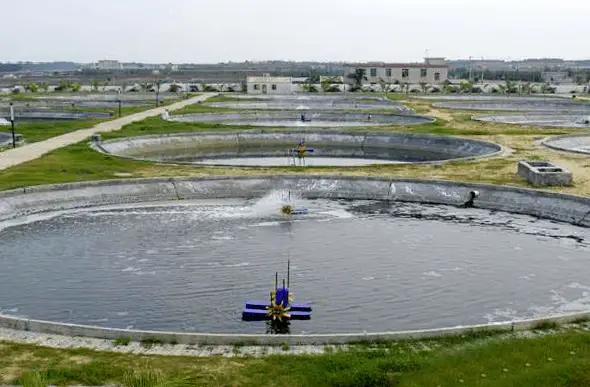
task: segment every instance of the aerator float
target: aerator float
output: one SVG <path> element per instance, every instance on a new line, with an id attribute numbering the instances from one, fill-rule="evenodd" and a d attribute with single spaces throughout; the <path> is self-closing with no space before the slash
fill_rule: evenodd
<path id="1" fill-rule="evenodd" d="M 307 153 L 311 153 L 314 151 L 312 148 L 308 148 L 304 140 L 298 142 L 297 148 L 289 149 L 287 151 L 289 165 L 297 166 L 297 165 L 301 166 L 305 166 L 305 158 Z"/>
<path id="2" fill-rule="evenodd" d="M 291 194 L 289 190 L 288 194 L 287 203 L 281 206 L 281 213 L 288 216 L 297 215 L 304 215 L 308 214 L 308 209 L 303 207 L 299 208 L 295 208 L 291 203 Z"/>
<path id="3" fill-rule="evenodd" d="M 242 316 L 242 320 L 247 321 L 268 321 L 279 324 L 288 324 L 292 320 L 310 320 L 311 316 L 311 306 L 304 304 L 292 303 L 292 296 L 289 292 L 290 262 L 288 260 L 287 275 L 287 279 L 285 284 L 285 279 L 282 280 L 282 287 L 279 287 L 278 273 L 275 273 L 275 289 L 271 291 L 269 301 L 246 301 Z"/>

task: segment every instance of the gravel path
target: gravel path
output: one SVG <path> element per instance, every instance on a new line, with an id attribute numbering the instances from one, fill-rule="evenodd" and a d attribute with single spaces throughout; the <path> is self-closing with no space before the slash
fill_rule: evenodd
<path id="1" fill-rule="evenodd" d="M 43 155 L 52 151 L 84 140 L 97 133 L 115 131 L 120 129 L 125 125 L 163 114 L 166 110 L 173 111 L 198 102 L 203 101 L 215 95 L 215 93 L 208 93 L 195 97 L 169 105 L 134 114 L 110 121 L 102 122 L 89 129 L 82 129 L 42 141 L 22 146 L 15 149 L 10 149 L 0 153 L 0 171 L 16 165 L 33 160 Z"/>
<path id="2" fill-rule="evenodd" d="M 126 353 L 152 355 L 207 357 L 220 355 L 226 357 L 252 356 L 257 357 L 276 354 L 290 354 L 294 355 L 305 354 L 322 354 L 327 350 L 341 348 L 346 348 L 346 346 L 315 346 L 311 345 L 293 346 L 224 346 L 202 345 L 183 345 L 157 344 L 149 347 L 137 342 L 131 342 L 127 345 L 116 345 L 113 340 L 64 336 L 58 335 L 37 333 L 0 328 L 0 341 L 25 344 L 32 344 L 46 347 L 62 349 L 85 348 L 106 352 Z"/>

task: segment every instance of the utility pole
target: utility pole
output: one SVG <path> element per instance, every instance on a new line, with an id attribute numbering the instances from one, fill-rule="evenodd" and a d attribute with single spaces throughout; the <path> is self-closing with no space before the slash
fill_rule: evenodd
<path id="1" fill-rule="evenodd" d="M 121 94 L 121 90 L 119 90 L 118 93 L 118 113 L 119 119 L 121 116 L 121 107 L 122 103 Z"/>
<path id="2" fill-rule="evenodd" d="M 16 148 L 16 143 L 15 128 L 15 124 L 14 107 L 12 101 L 10 104 L 10 117 L 12 134 L 12 138 L 13 148 Z"/>
<path id="3" fill-rule="evenodd" d="M 484 58 L 482 55 L 481 62 L 481 83 L 484 84 Z"/>
<path id="4" fill-rule="evenodd" d="M 472 82 L 472 72 L 473 68 L 472 64 L 473 64 L 472 60 L 472 56 L 469 56 L 469 82 Z"/>

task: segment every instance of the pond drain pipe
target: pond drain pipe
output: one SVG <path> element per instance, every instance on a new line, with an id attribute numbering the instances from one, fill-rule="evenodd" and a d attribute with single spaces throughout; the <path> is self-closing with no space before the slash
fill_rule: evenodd
<path id="1" fill-rule="evenodd" d="M 479 191 L 475 190 L 469 192 L 469 200 L 462 205 L 463 208 L 469 208 L 473 207 L 474 203 L 474 200 L 480 196 Z"/>

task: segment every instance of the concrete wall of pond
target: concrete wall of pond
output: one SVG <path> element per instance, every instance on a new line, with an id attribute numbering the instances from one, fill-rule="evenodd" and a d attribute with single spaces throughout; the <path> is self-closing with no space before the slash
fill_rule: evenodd
<path id="1" fill-rule="evenodd" d="M 542 323 L 551 322 L 559 324 L 565 324 L 590 318 L 590 313 L 578 313 L 575 314 L 555 316 L 543 319 L 536 319 L 471 326 L 423 330 L 388 332 L 337 334 L 281 335 L 247 334 L 222 334 L 149 331 L 118 329 L 60 323 L 11 317 L 0 315 L 0 327 L 10 329 L 39 333 L 78 337 L 87 337 L 111 340 L 123 338 L 135 341 L 150 340 L 166 344 L 171 343 L 190 345 L 200 344 L 205 345 L 226 345 L 239 344 L 266 345 L 278 345 L 284 343 L 295 345 L 343 344 L 367 341 L 375 341 L 421 339 L 464 335 L 474 332 L 496 331 L 513 332 L 534 329 Z"/>
<path id="2" fill-rule="evenodd" d="M 254 198 L 261 197 L 273 189 L 290 189 L 307 198 L 367 199 L 418 202 L 437 204 L 460 205 L 468 200 L 472 191 L 478 191 L 479 195 L 474 202 L 474 207 L 519 213 L 590 227 L 590 199 L 568 195 L 512 187 L 425 180 L 330 176 L 273 175 L 272 176 L 138 179 L 88 182 L 31 187 L 0 192 L 0 221 L 46 212 L 105 205 L 192 199 L 233 198 Z M 187 344 L 225 344 L 238 343 L 279 344 L 285 342 L 292 344 L 342 343 L 366 340 L 383 340 L 417 338 L 464 334 L 471 331 L 496 329 L 505 331 L 531 329 L 541 320 L 530 320 L 468 327 L 399 332 L 275 336 L 271 335 L 223 334 L 206 334 L 144 331 L 115 329 L 48 322 L 5 316 L 0 316 L 0 327 L 43 333 L 102 338 L 106 339 L 127 338 L 134 340 L 150 339 Z M 543 320 L 566 322 L 589 317 L 590 313 L 580 313 L 572 315 L 558 316 Z"/>
<path id="3" fill-rule="evenodd" d="M 425 134 L 395 133 L 380 134 L 376 133 L 350 133 L 323 131 L 319 133 L 306 131 L 284 131 L 278 132 L 258 131 L 245 131 L 236 133 L 181 133 L 144 136 L 110 140 L 92 144 L 93 149 L 118 156 L 132 158 L 144 158 L 149 159 L 150 155 L 171 153 L 178 156 L 188 152 L 194 155 L 195 152 L 210 155 L 217 153 L 221 157 L 227 149 L 253 150 L 257 156 L 276 156 L 277 152 L 282 155 L 286 148 L 295 146 L 299 140 L 304 139 L 310 146 L 325 149 L 340 149 L 338 155 L 342 157 L 356 157 L 363 154 L 366 149 L 399 149 L 418 152 L 430 152 L 441 155 L 441 159 L 455 159 L 494 156 L 504 151 L 500 145 L 483 141 L 445 136 L 438 136 Z"/>

